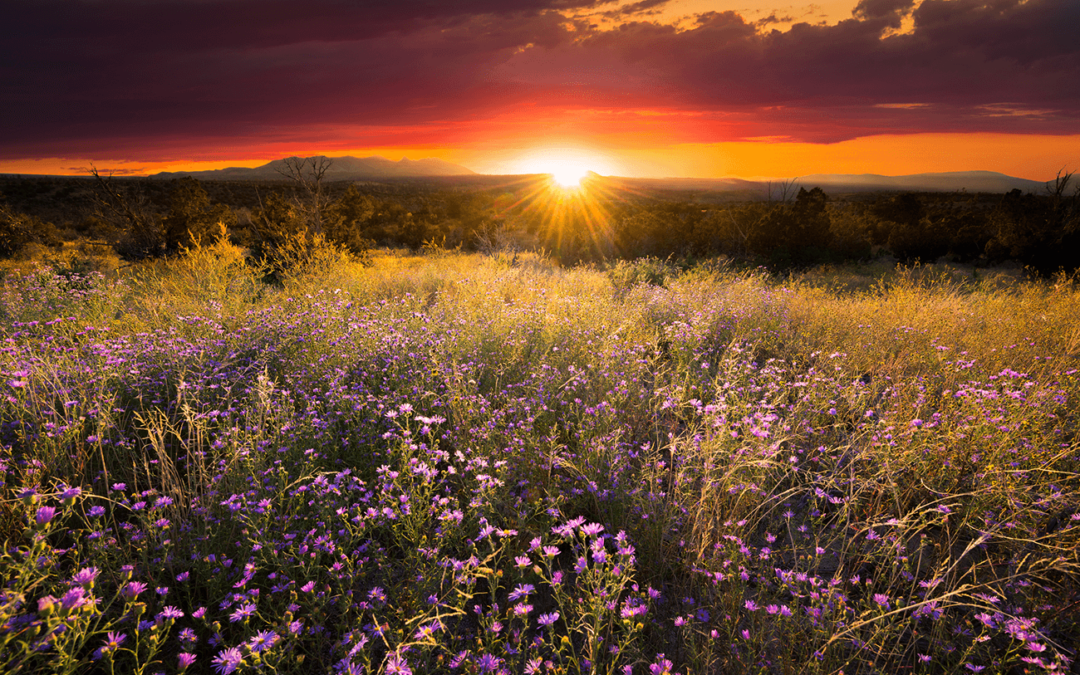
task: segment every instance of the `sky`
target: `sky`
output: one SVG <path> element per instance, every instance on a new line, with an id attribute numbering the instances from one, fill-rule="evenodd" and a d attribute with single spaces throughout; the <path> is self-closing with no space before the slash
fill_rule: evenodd
<path id="1" fill-rule="evenodd" d="M 908 174 L 921 172 L 987 170 L 1042 181 L 1080 166 L 1080 0 L 621 0 L 3 0 L 0 14 L 0 173 L 81 174 L 91 165 L 118 175 L 258 165 L 283 156 L 316 154 L 446 159 L 482 173 L 536 173 L 555 163 L 573 163 L 605 175 L 763 178 L 828 173 Z"/>

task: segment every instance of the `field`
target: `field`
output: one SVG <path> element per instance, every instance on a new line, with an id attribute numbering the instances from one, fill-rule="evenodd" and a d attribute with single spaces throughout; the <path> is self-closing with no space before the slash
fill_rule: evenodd
<path id="1" fill-rule="evenodd" d="M 1036 282 L 992 271 L 873 266 L 821 269 L 779 277 L 717 261 L 682 267 L 651 258 L 612 266 L 562 267 L 534 254 L 378 254 L 365 266 L 329 251 L 266 284 L 235 247 L 220 241 L 173 259 L 131 266 L 109 275 L 7 265 L 1 294 L 0 529 L 6 544 L 0 564 L 0 671 L 147 673 L 724 673 L 1069 672 L 1080 640 L 1080 443 L 1077 438 L 1080 376 L 1080 289 L 1068 278 Z"/>

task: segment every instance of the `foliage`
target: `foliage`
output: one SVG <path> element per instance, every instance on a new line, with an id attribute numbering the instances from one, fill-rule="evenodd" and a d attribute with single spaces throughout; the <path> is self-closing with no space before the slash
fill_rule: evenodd
<path id="1" fill-rule="evenodd" d="M 333 163 L 332 159 L 322 156 L 302 158 L 294 156 L 283 160 L 283 168 L 278 171 L 285 178 L 293 182 L 299 189 L 300 194 L 295 196 L 292 201 L 297 213 L 301 217 L 312 234 L 324 234 L 324 216 L 330 199 L 326 184 L 326 175 Z"/>
<path id="2" fill-rule="evenodd" d="M 668 261 L 646 257 L 629 262 L 620 260 L 607 269 L 607 275 L 615 289 L 620 292 L 626 292 L 639 285 L 663 286 L 667 284 L 668 279 L 677 275 L 677 269 Z"/>
<path id="3" fill-rule="evenodd" d="M 62 246 L 62 242 L 54 226 L 50 223 L 45 222 L 34 216 L 16 212 L 4 203 L 0 195 L 0 257 L 9 257 L 15 254 L 29 244 L 36 243 L 55 248 Z"/>
<path id="4" fill-rule="evenodd" d="M 219 220 L 226 223 L 233 242 L 249 247 L 257 258 L 271 260 L 278 245 L 303 229 L 363 259 L 379 246 L 473 251 L 530 250 L 568 264 L 587 262 L 602 264 L 645 257 L 689 260 L 721 255 L 786 273 L 825 263 L 833 264 L 885 256 L 908 265 L 944 259 L 982 266 L 1014 262 L 1036 276 L 1048 277 L 1080 266 L 1075 244 L 1080 200 L 1070 174 L 1061 174 L 1043 194 L 898 193 L 826 195 L 822 190 L 799 188 L 797 180 L 769 186 L 768 194 L 626 189 L 617 182 L 592 176 L 579 190 L 564 190 L 541 178 L 495 184 L 409 181 L 356 184 L 330 181 L 329 158 L 290 158 L 269 195 L 266 183 L 170 181 L 97 177 L 93 183 L 74 179 L 0 180 L 9 194 L 10 211 L 35 227 L 17 227 L 22 242 L 30 230 L 52 221 L 63 238 L 111 242 L 128 262 L 171 254 L 192 243 L 188 230 L 203 240 L 212 237 Z M 25 254 L 33 258 L 42 248 L 32 246 Z"/>
<path id="5" fill-rule="evenodd" d="M 369 197 L 359 192 L 355 186 L 350 186 L 343 195 L 328 208 L 324 220 L 324 231 L 328 240 L 341 246 L 355 255 L 364 256 L 375 244 L 368 232 L 377 207 L 376 203 Z"/>
<path id="6" fill-rule="evenodd" d="M 1050 275 L 1062 268 L 1072 270 L 1078 267 L 1075 255 L 1080 246 L 1080 185 L 1071 194 L 1067 194 L 1073 174 L 1060 174 L 1046 197 L 1041 197 L 1014 190 L 1004 196 L 991 219 L 992 240 L 987 244 L 987 254 L 995 263 L 1007 259 L 1017 260 L 1043 275 Z"/>
<path id="7" fill-rule="evenodd" d="M 1080 454 L 1076 426 L 1079 291 L 1067 278 L 1053 284 L 928 266 L 881 270 L 820 268 L 784 278 L 711 261 L 688 268 L 655 259 L 597 267 L 560 268 L 523 253 L 514 265 L 481 255 L 378 256 L 360 267 L 325 242 L 284 266 L 279 285 L 264 284 L 262 270 L 223 236 L 163 260 L 143 262 L 112 281 L 97 273 L 66 277 L 44 267 L 5 276 L 0 302 L 5 348 L 0 354 L 0 668 L 6 672 L 527 672 L 532 673 L 1065 672 L 1075 656 L 1080 584 Z"/>
<path id="8" fill-rule="evenodd" d="M 831 244 L 830 218 L 827 208 L 827 195 L 818 187 L 809 191 L 800 188 L 792 205 L 776 205 L 747 233 L 747 244 L 751 251 L 766 258 L 775 265 L 781 267 L 802 266 L 821 261 Z"/>
<path id="9" fill-rule="evenodd" d="M 309 230 L 303 215 L 295 205 L 288 200 L 278 191 L 268 194 L 259 209 L 251 215 L 251 228 L 254 234 L 251 248 L 254 256 L 269 265 L 272 271 L 279 271 L 284 268 L 287 257 L 295 258 L 297 249 L 306 246 L 312 234 Z"/>
<path id="10" fill-rule="evenodd" d="M 225 204 L 212 204 L 208 194 L 198 181 L 187 176 L 176 181 L 170 196 L 170 207 L 168 215 L 163 220 L 166 247 L 172 251 L 192 246 L 201 241 L 209 242 L 224 229 L 235 228 L 237 223 L 235 214 Z"/>
<path id="11" fill-rule="evenodd" d="M 91 174 L 94 180 L 96 216 L 109 223 L 123 234 L 115 246 L 117 253 L 126 260 L 140 260 L 162 256 L 166 253 L 166 235 L 160 214 L 150 198 L 146 180 L 142 180 L 120 184 L 112 176 L 102 177 L 96 168 L 91 168 Z"/>

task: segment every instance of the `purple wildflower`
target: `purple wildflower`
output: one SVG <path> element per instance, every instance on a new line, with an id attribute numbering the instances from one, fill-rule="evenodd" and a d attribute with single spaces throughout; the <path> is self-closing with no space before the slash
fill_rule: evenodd
<path id="1" fill-rule="evenodd" d="M 110 631 L 105 638 L 103 646 L 95 651 L 94 658 L 97 659 L 115 653 L 127 638 L 126 634 Z"/>
<path id="2" fill-rule="evenodd" d="M 603 532 L 604 526 L 600 524 L 594 523 L 584 525 L 581 529 L 582 533 L 589 536 L 594 536 Z"/>
<path id="3" fill-rule="evenodd" d="M 519 584 L 509 595 L 509 601 L 515 601 L 521 598 L 526 597 L 535 591 L 535 587 L 531 584 Z"/>
<path id="4" fill-rule="evenodd" d="M 279 639 L 275 632 L 267 630 L 259 632 L 246 643 L 253 653 L 259 653 L 272 647 Z"/>
<path id="5" fill-rule="evenodd" d="M 247 619 L 255 613 L 256 607 L 255 603 L 248 603 L 236 609 L 229 617 L 230 621 L 234 623 Z"/>
<path id="6" fill-rule="evenodd" d="M 542 626 L 549 626 L 553 624 L 561 617 L 558 611 L 550 613 L 542 614 L 538 617 L 538 624 Z"/>
<path id="7" fill-rule="evenodd" d="M 146 590 L 147 584 L 142 582 L 132 581 L 126 584 L 122 587 L 120 592 L 123 598 L 128 601 L 132 601 L 136 599 L 140 593 Z"/>
<path id="8" fill-rule="evenodd" d="M 80 587 L 75 587 L 66 592 L 60 600 L 61 608 L 65 611 L 69 612 L 95 602 L 93 596 L 88 594 L 84 588 Z"/>
<path id="9" fill-rule="evenodd" d="M 37 511 L 35 515 L 35 521 L 38 526 L 43 526 L 49 523 L 55 515 L 56 511 L 55 507 L 45 506 L 41 506 Z"/>
<path id="10" fill-rule="evenodd" d="M 500 663 L 500 659 L 491 654 L 484 654 L 477 660 L 477 664 L 479 667 L 481 672 L 487 673 L 496 671 L 499 667 Z"/>
<path id="11" fill-rule="evenodd" d="M 387 664 L 385 672 L 388 675 L 412 675 L 412 671 L 407 661 L 402 657 L 396 653 L 390 655 Z"/>
<path id="12" fill-rule="evenodd" d="M 657 654 L 657 660 L 649 666 L 650 675 L 670 675 L 673 662 L 665 658 L 665 654 Z"/>
<path id="13" fill-rule="evenodd" d="M 516 616 L 525 616 L 529 614 L 534 609 L 533 605 L 526 603 L 521 603 L 514 606 L 513 611 Z"/>
<path id="14" fill-rule="evenodd" d="M 78 487 L 68 487 L 63 490 L 59 496 L 62 503 L 66 506 L 70 506 L 74 503 L 75 499 L 82 494 L 82 489 Z"/>
<path id="15" fill-rule="evenodd" d="M 95 580 L 99 574 L 98 568 L 94 567 L 80 569 L 72 578 L 72 583 L 79 585 L 87 589 L 91 589 L 93 587 Z"/>
<path id="16" fill-rule="evenodd" d="M 221 675 L 228 675 L 236 671 L 239 666 L 243 661 L 243 656 L 241 652 L 238 648 L 229 648 L 219 652 L 212 661 L 214 669 Z"/>
<path id="17" fill-rule="evenodd" d="M 181 630 L 178 636 L 179 641 L 183 644 L 185 648 L 189 648 L 195 645 L 198 641 L 197 634 L 189 627 L 188 627 Z"/>
<path id="18" fill-rule="evenodd" d="M 164 621 L 169 621 L 178 619 L 184 617 L 184 612 L 174 606 L 166 606 L 157 616 L 158 619 Z"/>

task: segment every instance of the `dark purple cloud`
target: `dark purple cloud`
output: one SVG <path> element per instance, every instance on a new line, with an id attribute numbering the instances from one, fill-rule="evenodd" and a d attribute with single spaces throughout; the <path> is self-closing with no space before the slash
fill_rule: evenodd
<path id="1" fill-rule="evenodd" d="M 625 19 L 632 16 L 653 15 L 658 13 L 664 6 L 669 4 L 671 0 L 640 0 L 640 1 L 619 7 L 616 9 L 605 11 L 601 14 L 607 18 L 616 19 Z"/>
<path id="2" fill-rule="evenodd" d="M 582 19 L 568 19 L 563 10 L 610 12 L 616 5 L 598 0 L 400 0 L 394 3 L 335 0 L 98 0 L 7 0 L 0 9 L 0 159 L 56 155 L 107 155 L 113 148 L 148 159 L 223 148 L 236 157 L 258 143 L 314 142 L 352 128 L 358 145 L 374 145 L 376 129 L 420 130 L 435 141 L 436 131 L 524 110 L 575 108 L 683 110 L 698 116 L 686 126 L 698 141 L 768 136 L 827 142 L 868 134 L 931 131 L 997 131 L 1019 133 L 1074 133 L 1080 113 L 1080 43 L 1072 34 L 1080 19 L 1080 2 L 1073 0 L 905 0 L 860 0 L 851 18 L 833 26 L 798 24 L 784 33 L 729 11 L 702 14 L 690 31 L 639 19 L 606 31 Z M 652 11 L 662 0 L 644 0 L 631 6 L 637 13 Z M 913 33 L 893 34 L 907 14 L 915 20 Z"/>
<path id="3" fill-rule="evenodd" d="M 866 133 L 928 131 L 1074 132 L 1080 111 L 1080 42 L 1070 37 L 1072 26 L 1080 25 L 1080 4 L 1071 0 L 991 0 L 926 0 L 914 13 L 914 33 L 888 36 L 907 3 L 871 0 L 860 5 L 864 19 L 854 18 L 832 26 L 797 24 L 788 32 L 760 31 L 738 14 L 730 12 L 702 15 L 695 30 L 680 32 L 671 27 L 639 22 L 591 38 L 584 46 L 595 55 L 617 53 L 638 72 L 656 73 L 656 85 L 671 104 L 710 110 L 753 113 L 765 127 L 777 123 L 775 134 L 828 142 Z M 881 107 L 923 103 L 908 109 Z M 812 125 L 799 122 L 803 117 L 818 120 Z"/>
<path id="4" fill-rule="evenodd" d="M 899 17 L 910 14 L 915 4 L 914 0 L 860 0 L 852 12 L 856 18 L 865 19 L 886 17 L 893 19 L 895 27 L 899 27 Z"/>

